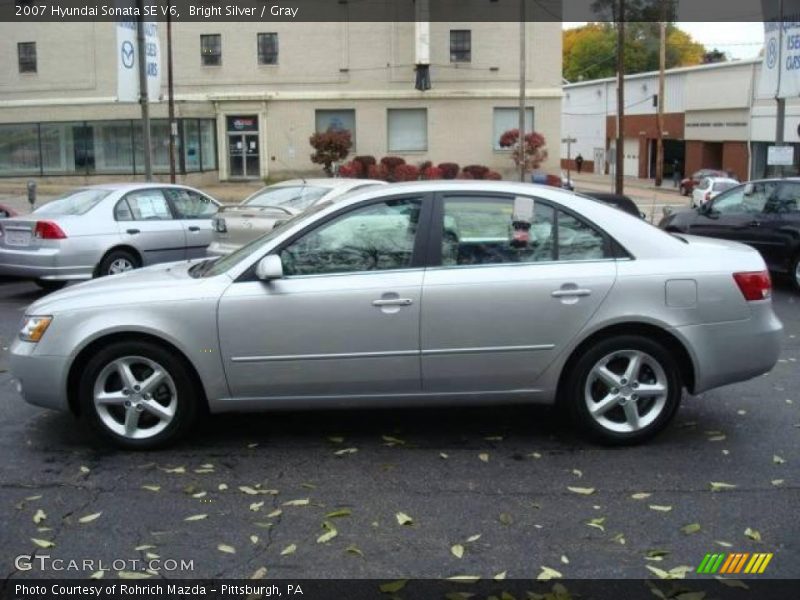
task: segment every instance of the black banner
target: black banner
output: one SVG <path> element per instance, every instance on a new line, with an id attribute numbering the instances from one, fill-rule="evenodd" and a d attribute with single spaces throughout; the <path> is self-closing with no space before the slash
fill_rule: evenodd
<path id="1" fill-rule="evenodd" d="M 239 22 L 319 22 L 334 21 L 378 22 L 385 21 L 480 22 L 553 21 L 557 22 L 610 21 L 618 20 L 620 0 L 221 0 L 0 0 L 0 21 L 25 22 L 113 21 L 140 17 L 151 21 L 200 22 L 228 21 Z M 625 21 L 691 21 L 754 22 L 767 20 L 778 10 L 772 6 L 778 0 L 626 0 L 624 15 Z M 800 15 L 800 0 L 783 0 L 783 15 Z"/>
<path id="2" fill-rule="evenodd" d="M 798 596 L 799 580 L 771 580 L 759 578 L 733 579 L 619 580 L 479 580 L 465 576 L 455 580 L 410 580 L 402 579 L 370 580 L 269 579 L 247 580 L 167 580 L 163 579 L 55 580 L 7 580 L 0 585 L 0 598 L 12 600 L 83 600 L 93 598 L 103 600 L 173 600 L 191 598 L 202 600 L 250 600 L 275 598 L 313 600 L 485 600 L 631 600 L 660 598 L 664 600 L 737 600 L 751 598 L 761 600 L 795 600 Z"/>

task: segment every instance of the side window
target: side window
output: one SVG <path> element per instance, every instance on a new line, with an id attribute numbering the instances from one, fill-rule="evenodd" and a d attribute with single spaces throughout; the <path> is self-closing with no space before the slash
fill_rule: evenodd
<path id="1" fill-rule="evenodd" d="M 554 212 L 549 206 L 539 203 L 535 203 L 533 219 L 526 240 L 515 239 L 512 219 L 514 200 L 510 198 L 484 198 L 474 197 L 447 197 L 444 201 L 444 215 L 442 239 L 442 266 L 452 266 L 550 261 L 554 260 L 553 228 Z"/>
<path id="2" fill-rule="evenodd" d="M 712 207 L 714 211 L 723 214 L 737 214 L 745 212 L 744 203 L 744 192 L 745 186 L 741 186 L 732 190 L 719 195 L 713 202 Z"/>
<path id="3" fill-rule="evenodd" d="M 217 211 L 217 206 L 206 197 L 192 190 L 180 188 L 164 188 L 164 193 L 171 203 L 176 213 L 176 217 L 182 219 L 207 219 L 212 217 Z"/>
<path id="4" fill-rule="evenodd" d="M 125 196 L 132 216 L 132 220 L 140 221 L 143 220 L 169 220 L 173 218 L 168 204 L 161 190 L 157 189 L 145 189 L 139 191 L 131 192 Z"/>
<path id="5" fill-rule="evenodd" d="M 799 217 L 800 209 L 800 183 L 786 182 L 779 185 L 775 193 L 771 195 L 766 204 L 764 210 L 766 213 L 787 214 L 793 214 Z"/>
<path id="6" fill-rule="evenodd" d="M 286 275 L 311 275 L 401 269 L 411 267 L 414 246 L 421 208 L 421 199 L 395 199 L 373 204 L 349 212 L 334 219 L 307 233 L 283 249 L 280 253 Z"/>
<path id="7" fill-rule="evenodd" d="M 584 222 L 560 210 L 558 216 L 558 261 L 596 260 L 605 258 L 607 254 L 604 236 L 599 232 Z"/>
<path id="8" fill-rule="evenodd" d="M 122 198 L 122 199 L 118 201 L 115 207 L 114 211 L 115 221 L 129 221 L 133 220 L 133 216 L 130 207 L 126 198 Z"/>

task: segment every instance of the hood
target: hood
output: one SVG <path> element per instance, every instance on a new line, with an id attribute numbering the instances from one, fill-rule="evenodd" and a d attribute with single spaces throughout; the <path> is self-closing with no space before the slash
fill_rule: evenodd
<path id="1" fill-rule="evenodd" d="M 188 273 L 191 267 L 204 259 L 190 261 L 184 261 L 160 264 L 119 274 L 95 279 L 66 288 L 43 297 L 26 309 L 26 314 L 52 314 L 67 310 L 118 306 L 136 304 L 173 302 L 188 298 L 196 299 L 206 296 L 218 298 L 220 286 L 227 287 L 231 280 L 223 275 L 216 278 L 194 278 Z"/>

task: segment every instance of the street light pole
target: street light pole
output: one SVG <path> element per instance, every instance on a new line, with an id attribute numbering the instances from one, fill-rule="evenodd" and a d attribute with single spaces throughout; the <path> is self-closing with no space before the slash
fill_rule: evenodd
<path id="1" fill-rule="evenodd" d="M 145 176 L 145 180 L 151 182 L 153 177 L 152 169 L 151 146 L 151 138 L 149 108 L 148 85 L 146 67 L 146 39 L 144 27 L 143 16 L 137 17 L 137 40 L 138 62 L 140 100 L 143 137 L 143 141 Z M 141 16 L 144 12 L 143 7 L 143 0 L 136 0 L 137 7 Z"/>
<path id="2" fill-rule="evenodd" d="M 176 151 L 177 123 L 175 119 L 173 72 L 172 37 L 171 0 L 168 4 L 167 21 L 167 57 L 168 79 L 168 109 L 169 131 L 169 149 L 170 171 L 170 183 L 176 183 Z"/>
<path id="3" fill-rule="evenodd" d="M 615 167 L 615 193 L 620 195 L 624 193 L 624 80 L 625 60 L 624 53 L 625 31 L 624 23 L 625 21 L 625 0 L 619 0 L 619 12 L 617 19 L 618 36 L 617 42 L 617 133 Z"/>
<path id="4" fill-rule="evenodd" d="M 665 81 L 666 51 L 666 21 L 660 21 L 660 57 L 659 80 L 658 96 L 657 141 L 656 164 L 655 183 L 656 187 L 660 187 L 663 181 L 664 153 L 663 135 L 664 131 Z"/>
<path id="5" fill-rule="evenodd" d="M 526 57 L 526 11 L 525 4 L 526 0 L 520 0 L 520 56 L 519 109 L 519 154 L 520 158 L 519 171 L 520 182 L 526 182 L 526 164 L 527 160 L 525 139 L 526 95 L 527 62 Z"/>

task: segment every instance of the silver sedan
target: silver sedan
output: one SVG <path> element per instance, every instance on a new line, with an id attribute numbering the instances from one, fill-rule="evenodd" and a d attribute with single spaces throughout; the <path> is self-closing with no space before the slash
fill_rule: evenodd
<path id="1" fill-rule="evenodd" d="M 33 278 L 44 289 L 57 289 L 69 281 L 119 273 L 142 266 L 204 256 L 212 237 L 212 217 L 220 207 L 217 201 L 192 188 L 166 184 L 104 184 L 74 190 L 27 214 L 0 221 L 0 274 Z"/>
<path id="2" fill-rule="evenodd" d="M 159 265 L 85 283 L 45 297 L 28 308 L 20 333 L 11 346 L 11 367 L 27 402 L 84 416 L 105 437 L 126 448 L 152 448 L 177 440 L 205 412 L 280 409 L 522 402 L 559 403 L 588 436 L 608 444 L 630 444 L 644 441 L 663 429 L 676 413 L 684 389 L 694 394 L 764 374 L 777 362 L 783 329 L 771 305 L 771 283 L 763 260 L 755 250 L 734 242 L 669 234 L 605 204 L 552 188 L 501 182 L 427 182 L 368 189 L 335 204 L 319 205 L 226 257 Z"/>

